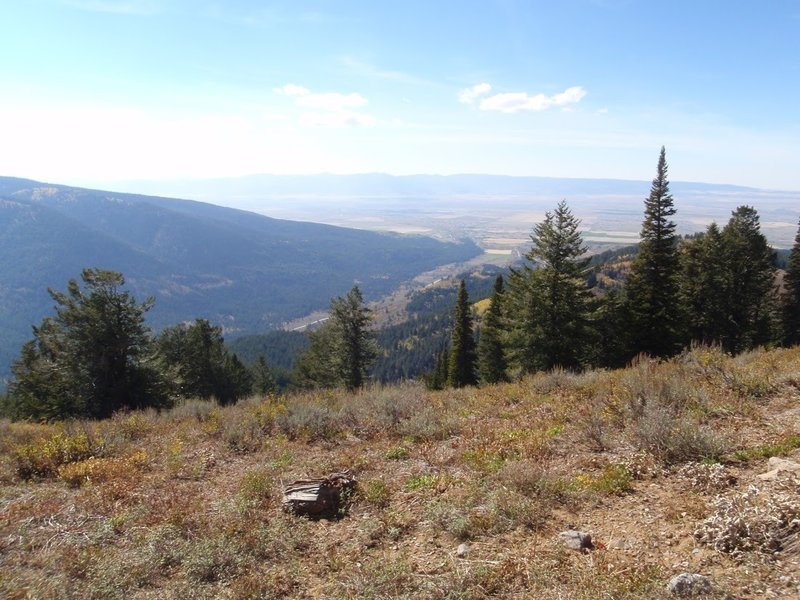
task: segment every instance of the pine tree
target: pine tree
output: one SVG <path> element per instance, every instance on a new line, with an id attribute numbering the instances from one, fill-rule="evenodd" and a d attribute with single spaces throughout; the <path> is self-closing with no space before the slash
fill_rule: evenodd
<path id="1" fill-rule="evenodd" d="M 521 271 L 512 269 L 509 280 L 508 341 L 511 359 L 524 373 L 551 369 L 557 366 L 570 369 L 580 368 L 591 353 L 592 335 L 589 323 L 592 306 L 592 298 L 586 282 L 588 259 L 581 258 L 586 252 L 578 229 L 581 222 L 573 216 L 565 201 L 561 201 L 554 212 L 547 212 L 543 222 L 535 226 L 531 237 L 533 244 L 525 258 L 540 265 L 537 270 L 526 264 Z"/>
<path id="2" fill-rule="evenodd" d="M 194 323 L 178 325 L 164 329 L 156 340 L 157 353 L 164 372 L 168 373 L 175 394 L 182 398 L 216 399 L 220 404 L 230 404 L 251 394 L 253 382 L 252 376 L 235 354 L 231 354 L 225 346 L 221 327 L 212 325 L 207 319 L 196 319 Z"/>
<path id="3" fill-rule="evenodd" d="M 723 343 L 726 335 L 728 320 L 728 307 L 730 300 L 730 268 L 721 234 L 716 223 L 712 223 L 703 235 L 683 243 L 679 251 L 680 276 L 679 291 L 687 340 L 706 344 Z"/>
<path id="4" fill-rule="evenodd" d="M 672 195 L 669 190 L 668 173 L 664 147 L 661 147 L 656 176 L 653 180 L 650 193 L 645 202 L 645 216 L 640 236 L 639 252 L 633 263 L 626 287 L 630 313 L 633 348 L 634 353 L 644 352 L 653 356 L 666 357 L 675 353 L 680 347 L 680 321 L 677 276 L 677 237 L 675 233 L 676 224 L 669 219 L 675 214 Z"/>
<path id="5" fill-rule="evenodd" d="M 43 320 L 40 326 L 33 328 L 34 339 L 23 346 L 20 357 L 12 367 L 14 378 L 9 385 L 9 403 L 14 417 L 56 419 L 84 417 L 104 418 L 121 409 L 165 405 L 167 400 L 162 381 L 152 364 L 149 331 L 144 323 L 145 314 L 153 305 L 152 297 L 139 304 L 127 291 L 123 292 L 124 278 L 121 273 L 99 269 L 85 269 L 81 276 L 84 288 L 74 279 L 69 281 L 66 293 L 48 290 L 56 305 L 56 314 Z"/>
<path id="6" fill-rule="evenodd" d="M 299 355 L 291 376 L 291 383 L 293 387 L 302 389 L 325 388 L 333 388 L 339 385 L 336 370 L 334 348 L 336 343 L 334 330 L 328 319 L 319 329 L 308 331 L 309 345 Z"/>
<path id="7" fill-rule="evenodd" d="M 374 361 L 377 355 L 377 347 L 369 327 L 371 317 L 369 309 L 364 306 L 362 295 L 358 286 L 354 286 L 346 296 L 333 299 L 331 303 L 329 318 L 321 328 L 309 335 L 311 344 L 299 357 L 295 375 L 295 384 L 301 387 L 343 387 L 351 391 L 358 389 L 364 385 L 369 367 Z"/>
<path id="8" fill-rule="evenodd" d="M 505 358 L 503 345 L 501 340 L 502 328 L 502 304 L 504 292 L 503 276 L 497 275 L 489 307 L 484 316 L 477 349 L 478 357 L 478 372 L 480 380 L 485 383 L 496 383 L 508 380 L 507 371 L 507 362 Z"/>
<path id="9" fill-rule="evenodd" d="M 591 365 L 608 368 L 621 368 L 631 359 L 629 333 L 630 319 L 626 304 L 619 290 L 611 288 L 598 302 L 598 307 L 592 317 L 592 328 L 597 340 Z"/>
<path id="10" fill-rule="evenodd" d="M 263 354 L 260 354 L 252 370 L 253 380 L 253 392 L 259 396 L 264 397 L 275 393 L 277 386 L 274 374 L 267 364 Z"/>
<path id="11" fill-rule="evenodd" d="M 799 224 L 795 242 L 790 253 L 784 278 L 784 289 L 781 304 L 781 318 L 782 342 L 786 347 L 800 343 L 800 224 Z"/>
<path id="12" fill-rule="evenodd" d="M 721 236 L 725 248 L 726 260 L 730 270 L 730 288 L 724 346 L 729 352 L 738 353 L 769 342 L 772 337 L 772 318 L 773 304 L 771 294 L 774 284 L 774 253 L 760 229 L 760 220 L 756 210 L 749 206 L 740 206 L 733 213 Z"/>
<path id="13" fill-rule="evenodd" d="M 353 391 L 363 386 L 367 375 L 367 370 L 377 356 L 377 349 L 372 335 L 368 328 L 371 318 L 370 310 L 364 306 L 362 295 L 356 284 L 344 298 L 338 298 L 331 303 L 330 319 L 336 333 L 336 362 L 338 378 L 347 390 Z"/>
<path id="14" fill-rule="evenodd" d="M 436 355 L 436 360 L 434 369 L 422 375 L 422 379 L 427 389 L 432 390 L 444 390 L 448 383 L 448 373 L 449 353 L 450 355 L 449 347 L 445 346 L 443 350 Z"/>
<path id="15" fill-rule="evenodd" d="M 461 387 L 478 384 L 475 371 L 476 363 L 475 342 L 474 338 L 472 316 L 465 281 L 461 280 L 456 303 L 453 326 L 451 337 L 447 384 L 452 387 Z"/>

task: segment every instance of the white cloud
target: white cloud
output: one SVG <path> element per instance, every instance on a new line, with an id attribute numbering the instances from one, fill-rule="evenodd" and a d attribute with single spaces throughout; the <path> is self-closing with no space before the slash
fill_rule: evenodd
<path id="1" fill-rule="evenodd" d="M 358 93 L 345 94 L 336 92 L 314 93 L 302 86 L 293 83 L 289 83 L 274 91 L 295 98 L 295 104 L 302 108 L 314 109 L 314 112 L 303 113 L 298 120 L 300 124 L 307 127 L 318 127 L 337 128 L 375 125 L 377 121 L 374 117 L 354 110 L 363 107 L 368 103 L 367 99 Z"/>
<path id="2" fill-rule="evenodd" d="M 480 83 L 468 88 L 464 89 L 459 92 L 458 97 L 459 102 L 467 104 L 472 104 L 477 98 L 490 92 L 492 88 L 490 84 L 486 83 Z"/>
<path id="3" fill-rule="evenodd" d="M 577 103 L 587 94 L 586 90 L 580 86 L 575 86 L 567 89 L 563 92 L 550 96 L 545 95 L 541 93 L 531 96 L 526 92 L 500 93 L 483 99 L 480 104 L 480 109 L 486 111 L 494 111 L 506 113 L 513 113 L 524 111 L 540 112 L 553 107 L 563 107 Z"/>
<path id="4" fill-rule="evenodd" d="M 280 88 L 276 89 L 276 92 L 284 94 L 290 96 L 304 96 L 310 94 L 310 90 L 302 86 L 297 85 L 292 83 L 288 83 Z"/>

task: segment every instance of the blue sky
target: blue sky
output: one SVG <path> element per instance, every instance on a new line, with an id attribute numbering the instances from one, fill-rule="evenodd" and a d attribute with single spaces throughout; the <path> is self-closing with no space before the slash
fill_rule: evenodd
<path id="1" fill-rule="evenodd" d="M 99 184 L 117 180 L 193 178 L 265 173 L 482 173 L 568 177 L 652 178 L 660 146 L 666 145 L 672 179 L 730 183 L 800 191 L 800 2 L 581 0 L 549 1 L 329 1 L 279 2 L 186 0 L 6 0 L 0 4 L 0 173 L 66 183 Z"/>

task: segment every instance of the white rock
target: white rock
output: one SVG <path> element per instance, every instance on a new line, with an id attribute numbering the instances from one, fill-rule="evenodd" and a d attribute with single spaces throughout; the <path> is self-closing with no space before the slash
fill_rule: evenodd
<path id="1" fill-rule="evenodd" d="M 671 593 L 677 596 L 682 597 L 702 596 L 711 593 L 711 583 L 708 577 L 699 574 L 691 573 L 683 573 L 673 577 L 669 582 L 666 589 Z"/>

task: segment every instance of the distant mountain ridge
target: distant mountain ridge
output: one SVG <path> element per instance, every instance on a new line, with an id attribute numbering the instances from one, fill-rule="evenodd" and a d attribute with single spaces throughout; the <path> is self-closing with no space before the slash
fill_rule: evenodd
<path id="1" fill-rule="evenodd" d="M 404 175 L 398 176 L 381 173 L 290 175 L 256 174 L 237 177 L 188 180 L 144 181 L 120 182 L 122 186 L 150 192 L 175 194 L 179 190 L 181 195 L 210 200 L 222 197 L 246 199 L 252 197 L 353 197 L 446 196 L 465 194 L 514 195 L 523 194 L 551 194 L 568 196 L 587 193 L 598 194 L 602 193 L 645 195 L 650 181 L 589 178 L 570 178 L 469 174 L 443 175 Z M 757 188 L 726 184 L 675 181 L 671 183 L 674 192 L 696 191 L 759 192 Z"/>
<path id="2" fill-rule="evenodd" d="M 98 267 L 122 271 L 139 301 L 152 294 L 157 301 L 150 315 L 153 326 L 161 327 L 202 316 L 224 327 L 227 332 L 255 333 L 269 330 L 288 320 L 327 306 L 331 297 L 344 294 L 357 281 L 368 299 L 379 297 L 403 281 L 439 265 L 467 260 L 481 253 L 474 243 L 448 244 L 423 236 L 404 236 L 275 219 L 240 210 L 192 201 L 78 188 L 0 176 L 0 378 L 30 332 L 30 327 L 53 310 L 46 288 L 64 289 L 68 278 L 78 278 L 82 267 Z"/>

